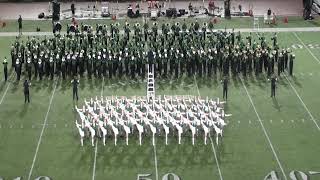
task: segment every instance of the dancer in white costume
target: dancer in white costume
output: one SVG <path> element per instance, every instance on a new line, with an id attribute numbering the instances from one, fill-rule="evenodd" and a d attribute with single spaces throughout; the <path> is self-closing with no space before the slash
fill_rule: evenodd
<path id="1" fill-rule="evenodd" d="M 168 135 L 175 131 L 170 131 L 170 127 L 176 129 L 178 138 L 178 144 L 181 144 L 182 134 L 191 132 L 192 140 L 192 144 L 195 145 L 195 138 L 197 134 L 202 133 L 204 140 L 204 144 L 207 144 L 207 138 L 211 131 L 215 132 L 216 141 L 217 145 L 222 136 L 224 127 L 228 124 L 224 120 L 232 114 L 225 114 L 223 107 L 224 102 L 219 102 L 209 98 L 203 99 L 193 96 L 164 96 L 164 99 L 159 96 L 152 101 L 148 102 L 145 97 L 134 97 L 132 98 L 112 96 L 113 97 L 90 98 L 89 102 L 85 100 L 84 106 L 80 109 L 75 107 L 81 121 L 80 125 L 76 120 L 76 126 L 80 135 L 82 145 L 85 138 L 86 130 L 90 133 L 92 146 L 94 146 L 96 133 L 102 140 L 104 145 L 106 145 L 107 131 L 108 127 L 112 130 L 114 138 L 114 144 L 117 145 L 117 141 L 120 131 L 126 134 L 126 144 L 129 145 L 129 138 L 133 131 L 138 131 L 139 137 L 139 145 L 142 145 L 142 134 L 152 135 L 152 145 L 156 145 L 155 136 L 157 134 L 162 135 L 161 130 L 164 129 L 165 140 L 166 146 L 168 143 Z"/>

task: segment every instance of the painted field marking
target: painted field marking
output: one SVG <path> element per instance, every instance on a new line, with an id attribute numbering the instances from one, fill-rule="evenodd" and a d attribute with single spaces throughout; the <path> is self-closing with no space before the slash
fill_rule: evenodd
<path id="1" fill-rule="evenodd" d="M 296 33 L 297 32 L 293 32 L 293 33 L 295 36 L 302 44 L 308 51 L 318 63 L 319 64 L 320 64 L 320 60 L 316 57 L 306 45 L 300 38 Z"/>
<path id="2" fill-rule="evenodd" d="M 98 140 L 96 140 L 95 149 L 94 159 L 93 166 L 92 180 L 95 180 L 96 164 L 97 154 Z M 101 91 L 100 92 L 100 97 L 103 97 L 104 85 L 105 85 L 104 82 L 104 76 L 102 79 Z"/>
<path id="3" fill-rule="evenodd" d="M 97 153 L 98 140 L 96 140 L 95 147 L 95 151 L 94 160 L 93 167 L 92 180 L 96 179 L 95 178 L 96 165 Z"/>
<path id="4" fill-rule="evenodd" d="M 38 142 L 35 153 L 32 163 L 29 173 L 28 178 L 28 180 L 30 180 L 34 166 L 37 156 L 41 142 L 44 131 L 46 126 L 44 125 L 42 127 L 42 128 Z M 50 99 L 49 106 L 45 117 L 43 125 L 47 123 L 48 116 L 50 111 L 53 99 L 56 90 L 58 79 L 55 83 L 54 89 Z"/>
<path id="5" fill-rule="evenodd" d="M 214 148 L 213 142 L 211 136 L 209 136 L 211 143 L 212 148 L 214 155 L 215 159 L 219 174 L 220 180 L 223 180 L 222 174 L 221 172 L 219 163 L 217 158 L 216 151 L 215 146 Z M 201 96 L 197 83 L 196 77 L 194 75 L 194 78 L 197 90 L 199 96 Z"/>
<path id="6" fill-rule="evenodd" d="M 153 147 L 154 151 L 154 155 L 155 167 L 156 176 L 156 180 L 158 180 L 158 164 L 157 157 L 156 153 L 157 155 L 156 146 L 156 142 L 155 145 Z"/>
<path id="7" fill-rule="evenodd" d="M 284 76 L 289 83 L 289 84 L 293 90 L 300 101 L 302 105 L 308 113 L 311 118 L 311 119 L 315 124 L 318 130 L 320 131 L 320 128 L 318 124 L 315 120 L 314 116 L 313 116 L 308 108 L 304 102 L 301 97 L 298 93 L 296 89 L 292 84 L 288 78 L 286 74 L 284 74 Z"/>
<path id="8" fill-rule="evenodd" d="M 11 83 L 9 82 L 7 82 L 8 84 L 6 89 L 3 95 L 2 96 L 2 97 L 0 101 L 0 105 L 1 105 L 4 99 L 4 98 L 6 95 Z M 9 81 L 12 77 L 13 76 L 14 78 L 15 73 L 12 72 L 9 78 Z"/>
<path id="9" fill-rule="evenodd" d="M 278 157 L 278 156 L 275 151 L 273 145 L 265 128 L 261 120 L 260 116 L 257 111 L 250 94 L 249 93 L 242 79 L 240 77 L 240 80 L 246 92 L 252 106 L 256 114 L 256 116 L 257 116 L 264 133 L 270 146 L 275 158 L 276 158 L 276 160 L 280 168 L 285 180 L 287 180 L 287 178 L 282 166 L 282 165 Z"/>
<path id="10" fill-rule="evenodd" d="M 217 155 L 216 154 L 216 150 L 214 146 L 214 144 L 212 140 L 211 135 L 209 135 L 210 140 L 213 152 L 214 152 L 215 162 L 216 160 L 217 164 L 216 162 L 219 174 L 220 180 L 223 180 L 222 174 L 220 168 L 218 161 Z"/>
<path id="11" fill-rule="evenodd" d="M 309 171 L 310 176 L 311 175 L 320 174 L 320 172 L 313 171 Z"/>

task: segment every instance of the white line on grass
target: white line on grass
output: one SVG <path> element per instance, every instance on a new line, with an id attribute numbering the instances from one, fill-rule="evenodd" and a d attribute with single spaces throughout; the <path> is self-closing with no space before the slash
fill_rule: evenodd
<path id="1" fill-rule="evenodd" d="M 156 180 L 158 180 L 158 165 L 156 153 L 157 153 L 156 148 L 156 143 L 153 147 L 155 148 L 153 148 L 154 150 L 154 156 L 155 166 L 156 176 Z"/>
<path id="2" fill-rule="evenodd" d="M 93 169 L 92 180 L 96 179 L 95 178 L 96 163 L 97 155 L 97 150 L 98 142 L 96 139 L 95 150 L 94 160 Z"/>
<path id="3" fill-rule="evenodd" d="M 296 37 L 308 51 L 319 64 L 320 64 L 320 60 L 316 57 L 306 45 L 299 37 L 296 33 L 297 32 L 293 32 Z"/>
<path id="4" fill-rule="evenodd" d="M 320 131 L 320 128 L 318 124 L 315 120 L 313 115 L 311 114 L 310 110 L 309 110 L 299 94 L 298 93 L 296 89 L 292 84 L 288 78 L 286 74 L 283 73 L 284 76 L 289 83 L 289 84 L 294 91 L 297 96 L 299 99 L 302 105 L 308 113 L 312 120 L 315 124 L 319 131 Z"/>
<path id="5" fill-rule="evenodd" d="M 11 83 L 9 82 L 7 82 L 8 84 L 6 89 L 0 101 L 0 105 L 1 105 L 4 99 L 4 98 L 6 95 Z M 9 78 L 9 81 L 11 79 L 12 75 L 14 75 L 13 71 Z"/>
<path id="6" fill-rule="evenodd" d="M 282 166 L 282 165 L 275 151 L 271 141 L 267 132 L 263 124 L 259 114 L 258 113 L 251 97 L 244 83 L 243 82 L 243 81 L 240 77 L 240 80 L 245 90 L 247 95 L 254 110 L 262 128 L 265 135 L 267 139 L 273 153 L 280 168 L 285 180 L 287 180 L 287 178 Z"/>
<path id="7" fill-rule="evenodd" d="M 214 155 L 215 159 L 219 174 L 220 180 L 223 180 L 222 174 L 220 168 L 216 153 L 216 152 L 212 139 L 210 135 L 209 137 L 211 142 L 212 148 Z M 194 75 L 194 78 L 197 90 L 199 96 L 201 96 L 197 83 L 196 77 Z"/>
<path id="8" fill-rule="evenodd" d="M 97 153 L 98 141 L 96 140 L 95 148 L 95 152 L 93 166 L 92 180 L 95 180 L 95 176 L 96 166 Z M 102 82 L 100 96 L 101 97 L 103 96 L 104 86 L 104 77 L 102 77 Z"/>
<path id="9" fill-rule="evenodd" d="M 211 143 L 212 149 L 214 153 L 215 160 L 217 163 L 216 162 L 218 170 L 220 178 L 220 180 L 223 180 L 222 174 L 220 168 L 218 161 L 218 159 L 216 153 L 216 152 L 213 141 L 212 140 L 211 135 L 209 136 Z"/>
<path id="10" fill-rule="evenodd" d="M 58 80 L 55 83 L 54 89 L 50 99 L 49 105 L 44 121 L 40 135 L 36 149 L 36 150 L 33 160 L 29 173 L 28 178 L 28 180 L 30 180 L 32 173 L 33 169 L 37 156 L 41 142 L 44 131 L 46 126 L 45 125 L 47 122 L 48 117 L 51 107 L 51 103 L 52 105 L 53 98 L 55 94 L 56 89 Z"/>

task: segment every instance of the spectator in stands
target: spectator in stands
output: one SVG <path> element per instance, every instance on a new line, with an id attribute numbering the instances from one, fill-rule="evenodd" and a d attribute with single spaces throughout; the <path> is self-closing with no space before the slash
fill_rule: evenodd
<path id="1" fill-rule="evenodd" d="M 274 12 L 273 11 L 273 15 L 272 24 L 275 25 L 276 24 L 277 18 Z"/>
<path id="2" fill-rule="evenodd" d="M 19 31 L 19 35 L 22 35 L 22 18 L 20 14 L 18 20 Z"/>
<path id="3" fill-rule="evenodd" d="M 271 9 L 269 8 L 267 12 L 267 17 L 268 19 L 267 23 L 270 24 L 271 16 Z"/>
<path id="4" fill-rule="evenodd" d="M 238 7 L 240 12 L 242 12 L 242 5 L 240 3 Z"/>
<path id="5" fill-rule="evenodd" d="M 188 7 L 189 11 L 189 16 L 192 16 L 193 11 L 193 7 L 191 2 L 190 2 Z"/>
<path id="6" fill-rule="evenodd" d="M 189 2 L 189 6 L 188 7 L 189 11 L 192 11 L 193 7 L 191 2 Z"/>
<path id="7" fill-rule="evenodd" d="M 74 17 L 75 13 L 75 6 L 74 1 L 71 5 L 72 16 Z"/>

